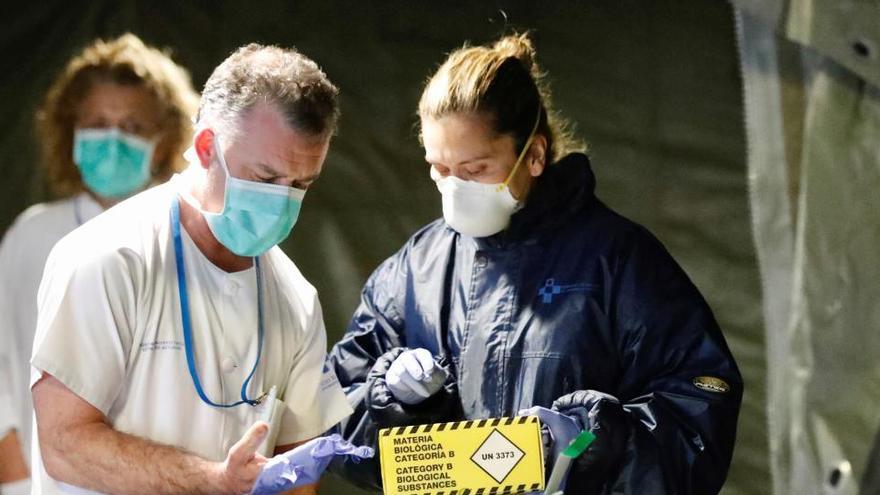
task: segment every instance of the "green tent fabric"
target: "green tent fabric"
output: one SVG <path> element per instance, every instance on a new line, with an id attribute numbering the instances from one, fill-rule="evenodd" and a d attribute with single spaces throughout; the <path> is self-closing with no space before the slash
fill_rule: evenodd
<path id="1" fill-rule="evenodd" d="M 876 283 L 880 274 L 880 194 L 880 78 L 875 41 L 880 34 L 880 10 L 863 2 L 824 2 L 792 1 L 786 6 L 779 2 L 739 2 L 738 20 L 744 79 L 750 191 L 757 251 L 761 269 L 767 337 L 769 445 L 774 494 L 879 493 L 877 441 L 880 422 L 880 337 L 880 286 Z"/>

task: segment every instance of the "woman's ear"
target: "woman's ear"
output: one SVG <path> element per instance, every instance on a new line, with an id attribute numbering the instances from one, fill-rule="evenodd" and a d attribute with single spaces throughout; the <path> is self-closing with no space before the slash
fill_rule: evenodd
<path id="1" fill-rule="evenodd" d="M 534 177 L 540 176 L 543 172 L 546 166 L 547 150 L 547 138 L 542 134 L 536 134 L 533 139 L 531 148 L 528 154 L 527 161 L 530 175 Z"/>
<path id="2" fill-rule="evenodd" d="M 204 169 L 208 169 L 214 154 L 214 131 L 208 128 L 204 128 L 195 135 L 194 142 L 194 148 L 200 163 Z"/>

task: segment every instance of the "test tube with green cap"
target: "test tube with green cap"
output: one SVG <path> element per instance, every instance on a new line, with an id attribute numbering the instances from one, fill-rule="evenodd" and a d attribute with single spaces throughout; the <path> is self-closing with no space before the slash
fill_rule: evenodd
<path id="1" fill-rule="evenodd" d="M 545 495 L 562 495 L 560 488 L 563 480 L 568 472 L 572 460 L 578 457 L 584 453 L 595 439 L 595 435 L 589 431 L 583 429 L 568 445 L 559 455 L 556 460 L 545 490 Z"/>

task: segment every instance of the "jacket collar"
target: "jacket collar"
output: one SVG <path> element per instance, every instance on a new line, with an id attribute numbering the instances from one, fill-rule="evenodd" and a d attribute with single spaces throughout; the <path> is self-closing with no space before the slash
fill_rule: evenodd
<path id="1" fill-rule="evenodd" d="M 581 153 L 573 153 L 546 167 L 542 175 L 536 179 L 526 200 L 524 207 L 512 216 L 510 226 L 504 231 L 488 238 L 476 239 L 479 246 L 487 248 L 501 247 L 509 243 L 537 241 L 543 234 L 557 229 L 568 222 L 571 218 L 595 202 L 595 179 L 588 157 Z"/>

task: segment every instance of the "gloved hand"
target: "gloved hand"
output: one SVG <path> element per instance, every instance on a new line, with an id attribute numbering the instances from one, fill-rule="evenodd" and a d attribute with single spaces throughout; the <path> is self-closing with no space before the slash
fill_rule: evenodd
<path id="1" fill-rule="evenodd" d="M 536 416 L 542 421 L 542 438 L 545 449 L 545 465 L 550 469 L 559 455 L 568 445 L 585 427 L 582 422 L 577 419 L 540 406 L 535 406 L 531 408 L 520 410 L 516 415 L 521 416 Z"/>
<path id="2" fill-rule="evenodd" d="M 574 419 L 595 435 L 596 439 L 587 451 L 573 462 L 569 475 L 566 489 L 573 493 L 594 493 L 600 491 L 605 483 L 615 479 L 622 463 L 633 428 L 629 417 L 617 398 L 611 395 L 593 390 L 581 390 L 561 397 L 553 402 L 552 409 Z"/>
<path id="3" fill-rule="evenodd" d="M 385 376 L 388 388 L 394 397 L 405 404 L 411 405 L 419 403 L 437 393 L 443 386 L 448 376 L 447 372 L 436 363 L 430 351 L 422 348 L 403 351 L 392 363 Z"/>
<path id="4" fill-rule="evenodd" d="M 448 358 L 442 355 L 425 364 L 425 368 L 417 364 L 425 377 L 424 369 L 432 366 L 439 369 L 429 372 L 431 377 L 445 377 L 445 381 L 434 393 L 428 394 L 433 387 L 422 386 L 421 396 L 428 395 L 428 397 L 416 403 L 410 404 L 403 401 L 392 391 L 389 381 L 395 381 L 396 392 L 406 397 L 408 391 L 411 397 L 416 395 L 403 381 L 401 372 L 388 373 L 392 366 L 402 354 L 414 351 L 408 348 L 396 347 L 389 350 L 376 359 L 367 377 L 365 402 L 371 418 L 379 428 L 456 421 L 463 419 L 454 367 Z M 401 361 L 400 365 L 406 370 L 405 361 Z M 433 383 L 433 379 L 427 380 Z"/>
<path id="5" fill-rule="evenodd" d="M 269 495 L 283 492 L 295 488 L 317 482 L 328 465 L 335 456 L 350 456 L 356 463 L 362 459 L 373 457 L 374 453 L 373 448 L 361 446 L 354 446 L 336 433 L 329 436 L 316 438 L 292 450 L 269 459 L 264 466 L 251 492 L 252 495 Z"/>

